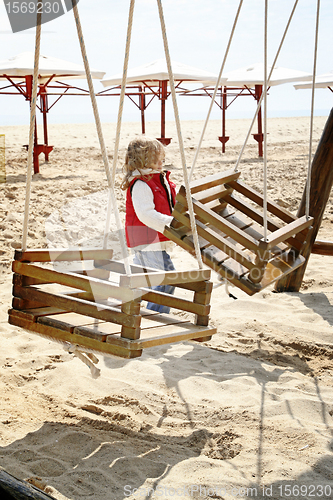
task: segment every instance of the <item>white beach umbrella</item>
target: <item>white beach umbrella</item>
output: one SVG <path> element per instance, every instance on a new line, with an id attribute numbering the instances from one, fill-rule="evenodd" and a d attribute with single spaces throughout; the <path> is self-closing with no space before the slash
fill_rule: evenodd
<path id="1" fill-rule="evenodd" d="M 158 86 L 160 81 L 164 81 L 169 80 L 167 65 L 165 59 L 159 59 L 144 65 L 129 69 L 127 75 L 127 84 L 146 82 L 153 86 Z M 184 81 L 200 82 L 206 84 L 216 84 L 217 75 L 203 70 L 174 61 L 171 62 L 175 82 Z M 105 76 L 101 82 L 104 87 L 108 87 L 122 84 L 122 74 L 119 73 L 112 76 Z"/>
<path id="2" fill-rule="evenodd" d="M 58 96 L 57 101 L 65 94 L 70 95 L 68 92 L 68 86 L 59 82 L 59 80 L 76 79 L 86 79 L 85 66 L 52 57 L 40 55 L 39 59 L 38 84 L 39 89 L 38 92 L 41 102 L 40 109 L 43 115 L 43 124 L 44 140 L 42 144 L 38 144 L 37 135 L 37 130 L 35 130 L 34 147 L 34 172 L 39 173 L 39 154 L 44 153 L 46 161 L 54 146 L 48 146 L 47 118 L 47 114 L 50 108 L 47 97 L 50 95 Z M 0 95 L 10 94 L 15 95 L 12 89 L 16 88 L 17 92 L 16 95 L 23 95 L 27 101 L 31 101 L 34 69 L 34 52 L 23 52 L 15 56 L 0 61 L 0 80 L 7 80 L 11 84 L 0 89 Z M 95 70 L 91 70 L 91 74 L 92 78 L 99 79 L 103 78 L 105 72 Z M 47 87 L 56 79 L 58 85 L 52 87 L 57 91 L 51 94 Z M 76 91 L 81 90 L 76 87 Z"/>
<path id="3" fill-rule="evenodd" d="M 45 83 L 52 77 L 56 76 L 57 78 L 84 79 L 85 77 L 85 71 L 84 66 L 52 57 L 40 55 L 39 62 L 39 83 Z M 17 80 L 33 74 L 34 68 L 34 52 L 23 52 L 6 60 L 0 60 L 0 79 L 6 79 L 6 75 L 10 76 L 12 80 Z M 106 72 L 91 70 L 92 78 L 99 79 L 103 78 Z"/>
<path id="4" fill-rule="evenodd" d="M 255 87 L 255 85 L 264 85 L 264 63 L 258 63 L 227 72 L 222 76 L 227 79 L 226 86 L 235 87 L 241 87 L 245 86 L 251 88 Z M 272 73 L 271 79 L 269 80 L 268 85 L 271 86 L 301 81 L 309 81 L 312 77 L 310 73 L 281 67 L 275 67 Z M 268 76 L 271 70 L 271 66 L 268 66 L 267 70 Z M 220 85 L 223 85 L 222 81 Z"/>
<path id="5" fill-rule="evenodd" d="M 165 137 L 165 104 L 169 94 L 167 89 L 169 80 L 167 64 L 165 59 L 159 59 L 150 63 L 134 68 L 128 69 L 126 84 L 128 87 L 132 86 L 149 87 L 151 93 L 158 97 L 161 101 L 161 137 L 159 140 L 166 145 L 172 140 Z M 197 82 L 205 86 L 210 85 L 215 85 L 217 79 L 217 75 L 203 70 L 174 61 L 171 62 L 174 80 L 176 84 L 183 82 L 192 83 Z M 122 72 L 111 76 L 105 76 L 101 82 L 104 87 L 114 87 L 122 84 Z M 146 90 L 141 92 L 141 110 L 142 132 L 145 133 L 145 123 L 144 112 L 147 106 L 142 103 L 146 94 Z M 157 91 L 151 89 L 153 87 L 158 87 Z"/>
<path id="6" fill-rule="evenodd" d="M 324 88 L 333 87 L 333 71 L 326 73 L 315 77 L 315 87 L 318 88 Z M 294 85 L 295 89 L 307 89 L 312 88 L 312 82 L 308 82 L 306 83 Z"/>

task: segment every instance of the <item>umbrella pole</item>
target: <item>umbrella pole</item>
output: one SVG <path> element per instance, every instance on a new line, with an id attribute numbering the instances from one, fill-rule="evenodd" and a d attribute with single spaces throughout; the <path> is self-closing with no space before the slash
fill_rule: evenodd
<path id="1" fill-rule="evenodd" d="M 258 126 L 258 132 L 257 134 L 253 134 L 254 139 L 258 142 L 258 153 L 259 157 L 263 157 L 263 141 L 262 122 L 262 118 L 261 107 L 260 107 L 257 118 Z M 262 85 L 255 85 L 255 98 L 258 103 L 262 94 Z"/>
<path id="2" fill-rule="evenodd" d="M 44 86 L 40 86 L 41 109 L 43 116 L 43 126 L 44 140 L 44 144 L 39 146 L 38 145 L 39 152 L 44 152 L 45 160 L 47 163 L 49 160 L 49 153 L 53 150 L 53 146 L 49 146 L 48 143 L 48 137 L 47 118 L 48 106 L 47 93 L 46 86 L 42 85 Z"/>
<path id="3" fill-rule="evenodd" d="M 145 95 L 143 87 L 141 85 L 140 90 L 140 97 L 139 95 L 140 101 L 141 119 L 142 134 L 144 135 L 145 133 L 145 107 L 146 109 Z"/>
<path id="4" fill-rule="evenodd" d="M 165 111 L 166 101 L 168 96 L 167 91 L 167 80 L 164 80 L 159 82 L 159 90 L 160 90 L 159 94 L 161 102 L 161 138 L 157 139 L 164 145 L 166 146 L 171 143 L 171 138 L 166 138 L 165 135 Z"/>

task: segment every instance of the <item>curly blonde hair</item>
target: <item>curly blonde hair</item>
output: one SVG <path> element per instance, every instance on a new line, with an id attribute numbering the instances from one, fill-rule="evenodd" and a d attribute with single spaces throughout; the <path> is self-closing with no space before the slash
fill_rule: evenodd
<path id="1" fill-rule="evenodd" d="M 135 170 L 139 171 L 141 175 L 143 170 L 151 167 L 157 164 L 160 159 L 164 160 L 165 154 L 165 150 L 163 145 L 157 139 L 153 139 L 146 137 L 140 137 L 131 141 L 128 146 L 125 159 L 125 163 L 123 169 L 125 175 L 121 185 L 121 189 L 124 190 L 128 189 L 130 182 L 129 180 L 132 176 Z"/>

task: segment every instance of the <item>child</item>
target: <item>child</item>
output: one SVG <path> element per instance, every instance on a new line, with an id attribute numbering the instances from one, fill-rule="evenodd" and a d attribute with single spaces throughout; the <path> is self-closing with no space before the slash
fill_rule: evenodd
<path id="1" fill-rule="evenodd" d="M 127 245 L 135 252 L 134 263 L 145 267 L 149 267 L 167 271 L 176 270 L 167 251 L 173 243 L 163 235 L 164 227 L 171 224 L 173 218 L 171 214 L 175 203 L 176 185 L 169 180 L 170 172 L 162 170 L 165 159 L 165 151 L 163 146 L 158 140 L 141 137 L 131 141 L 127 150 L 124 168 L 125 175 L 121 188 L 126 191 L 126 217 L 125 228 Z M 148 302 L 147 308 L 158 312 L 167 313 L 171 310 L 166 306 Z M 169 285 L 162 285 L 151 288 L 170 294 L 174 294 L 174 287 Z"/>

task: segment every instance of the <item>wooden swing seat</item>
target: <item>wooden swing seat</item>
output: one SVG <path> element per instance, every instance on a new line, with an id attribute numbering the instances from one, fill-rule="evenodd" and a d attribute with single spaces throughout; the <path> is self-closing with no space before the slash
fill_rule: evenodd
<path id="1" fill-rule="evenodd" d="M 16 251 L 13 266 L 13 300 L 12 307 L 9 311 L 9 323 L 61 343 L 78 347 L 85 351 L 117 356 L 124 358 L 132 358 L 140 356 L 144 348 L 188 340 L 207 341 L 216 332 L 215 328 L 208 326 L 212 285 L 210 281 L 210 269 L 179 272 L 162 272 L 137 266 L 131 266 L 132 275 L 126 276 L 123 262 L 112 261 L 112 250 L 89 249 L 85 250 L 43 250 Z M 148 310 L 140 305 L 143 299 L 195 314 L 195 324 L 177 315 L 161 314 Z M 170 284 L 183 291 L 183 295 L 193 294 L 192 300 L 152 290 L 148 287 L 162 284 Z M 50 265 L 55 262 L 62 265 L 63 269 L 55 271 Z"/>
<path id="2" fill-rule="evenodd" d="M 251 295 L 261 290 L 305 263 L 301 253 L 313 221 L 312 217 L 296 217 L 273 201 L 267 201 L 267 209 L 270 214 L 267 219 L 268 237 L 264 240 L 264 217 L 262 209 L 265 201 L 260 193 L 239 180 L 240 173 L 230 170 L 192 182 L 190 186 L 202 259 L 204 263 L 234 285 Z M 172 214 L 174 218 L 170 227 L 166 227 L 164 234 L 170 239 L 192 254 L 195 252 L 186 197 L 185 187 L 181 186 L 176 198 L 176 204 Z"/>

